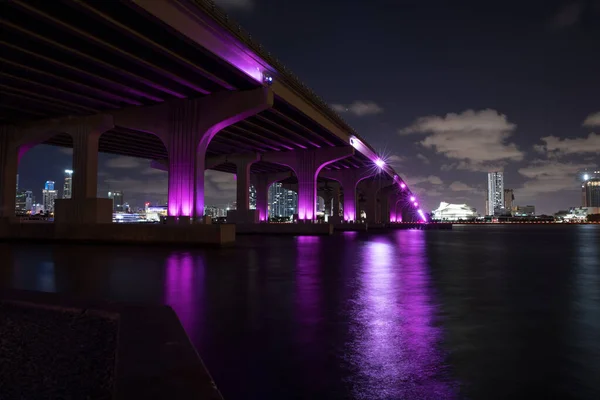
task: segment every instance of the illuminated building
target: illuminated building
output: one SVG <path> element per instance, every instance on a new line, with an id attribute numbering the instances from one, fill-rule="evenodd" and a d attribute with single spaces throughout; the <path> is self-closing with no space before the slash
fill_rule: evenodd
<path id="1" fill-rule="evenodd" d="M 504 189 L 504 208 L 509 211 L 512 210 L 513 206 L 514 199 L 514 194 L 513 189 Z"/>
<path id="2" fill-rule="evenodd" d="M 251 185 L 249 188 L 249 208 L 252 209 L 256 209 L 256 191 L 255 187 Z"/>
<path id="3" fill-rule="evenodd" d="M 466 204 L 452 204 L 444 202 L 441 202 L 439 207 L 432 212 L 432 220 L 446 220 L 450 221 L 465 220 L 473 219 L 477 217 L 476 209 L 471 207 Z"/>
<path id="4" fill-rule="evenodd" d="M 63 190 L 63 194 L 62 198 L 65 199 L 70 199 L 72 194 L 72 177 L 73 171 L 71 170 L 65 170 L 64 173 L 65 173 L 64 180 Z"/>
<path id="5" fill-rule="evenodd" d="M 42 190 L 43 199 L 42 199 L 44 211 L 49 213 L 53 213 L 54 209 L 55 201 L 58 196 L 58 192 L 54 189 L 55 183 L 54 181 L 46 181 L 43 192 Z"/>
<path id="6" fill-rule="evenodd" d="M 33 203 L 33 198 L 32 191 L 18 191 L 16 198 L 16 212 L 22 214 L 31 211 Z"/>
<path id="7" fill-rule="evenodd" d="M 271 217 L 291 217 L 297 212 L 298 206 L 298 196 L 296 192 L 285 188 L 281 183 L 274 183 L 269 189 L 268 195 L 269 215 Z"/>
<path id="8" fill-rule="evenodd" d="M 535 216 L 535 206 L 531 205 L 527 205 L 525 206 L 514 206 L 512 209 L 512 215 L 516 217 L 530 217 Z"/>
<path id="9" fill-rule="evenodd" d="M 124 211 L 123 208 L 123 195 L 122 191 L 112 191 L 108 192 L 108 198 L 113 200 L 113 212 L 116 211 Z"/>
<path id="10" fill-rule="evenodd" d="M 488 175 L 488 184 L 486 206 L 486 215 L 494 215 L 502 212 L 504 205 L 504 193 L 503 172 L 489 172 Z"/>
<path id="11" fill-rule="evenodd" d="M 582 207 L 600 207 L 600 171 L 595 171 L 589 174 L 585 173 L 583 177 L 582 190 Z"/>

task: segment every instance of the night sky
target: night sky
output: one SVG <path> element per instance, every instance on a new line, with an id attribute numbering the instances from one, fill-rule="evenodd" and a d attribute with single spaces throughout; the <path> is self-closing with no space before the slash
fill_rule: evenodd
<path id="1" fill-rule="evenodd" d="M 600 165 L 600 0 L 492 2 L 446 1 L 238 0 L 219 0 L 220 4 L 259 42 L 291 69 L 309 86 L 330 103 L 364 138 L 385 155 L 414 191 L 420 194 L 425 210 L 436 208 L 440 201 L 467 203 L 483 214 L 487 171 L 505 170 L 505 187 L 514 189 L 516 205 L 534 204 L 538 213 L 551 213 L 580 204 L 580 189 L 575 172 Z M 144 201 L 166 202 L 166 174 L 149 169 L 149 161 L 101 154 L 100 158 L 99 195 L 105 197 L 108 190 L 124 190 L 126 201 L 140 206 Z M 20 168 L 21 189 L 34 189 L 34 195 L 40 196 L 44 180 L 53 179 L 62 187 L 62 171 L 72 165 L 70 153 L 58 148 L 39 146 L 24 155 Z M 235 185 L 231 175 L 208 171 L 206 205 L 226 203 L 235 199 Z"/>

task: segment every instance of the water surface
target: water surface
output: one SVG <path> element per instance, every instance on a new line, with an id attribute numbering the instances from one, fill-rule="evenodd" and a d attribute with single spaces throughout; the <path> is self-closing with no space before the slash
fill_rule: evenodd
<path id="1" fill-rule="evenodd" d="M 103 246 L 0 245 L 0 287 L 69 293 L 76 297 L 170 304 L 175 310 L 226 399 L 451 399 L 551 398 L 600 399 L 600 226 L 494 226 L 455 227 L 454 231 L 398 231 L 387 234 L 346 233 L 329 237 L 242 237 L 235 248 L 178 250 Z"/>

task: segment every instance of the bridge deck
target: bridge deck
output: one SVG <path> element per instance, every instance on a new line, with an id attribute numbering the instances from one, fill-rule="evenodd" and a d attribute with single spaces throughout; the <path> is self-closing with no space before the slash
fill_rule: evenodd
<path id="1" fill-rule="evenodd" d="M 86 2 L 74 0 L 40 1 L 33 2 L 14 0 L 0 3 L 0 25 L 4 32 L 0 42 L 0 91 L 0 123 L 15 123 L 71 115 L 87 115 L 130 107 L 155 104 L 177 98 L 198 98 L 218 91 L 248 89 L 259 86 L 258 82 L 139 8 L 132 2 Z M 347 144 L 280 97 L 276 97 L 273 108 L 224 129 L 211 141 L 207 156 L 245 152 L 281 151 L 343 145 Z M 103 135 L 100 141 L 101 152 L 152 159 L 167 159 L 166 150 L 159 139 L 150 134 L 117 127 Z M 368 158 L 357 152 L 356 156 L 328 165 L 328 169 L 356 168 L 370 163 Z M 286 168 L 266 163 L 257 163 L 252 172 L 276 172 Z M 58 134 L 46 144 L 71 147 L 71 140 L 67 135 Z M 232 173 L 231 166 L 223 165 L 215 168 Z"/>

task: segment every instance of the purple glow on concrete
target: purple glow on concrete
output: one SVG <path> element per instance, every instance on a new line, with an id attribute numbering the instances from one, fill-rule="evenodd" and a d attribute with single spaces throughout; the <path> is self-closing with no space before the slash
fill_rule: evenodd
<path id="1" fill-rule="evenodd" d="M 374 161 L 376 165 L 376 166 L 381 169 L 382 168 L 385 166 L 385 162 L 380 158 L 378 158 Z"/>
<path id="2" fill-rule="evenodd" d="M 406 185 L 404 182 L 400 184 L 400 187 L 403 189 L 407 188 L 406 187 Z"/>
<path id="3" fill-rule="evenodd" d="M 410 199 L 411 202 L 413 202 L 417 199 L 413 196 L 411 196 Z"/>
<path id="4" fill-rule="evenodd" d="M 179 163 L 175 160 L 169 160 L 168 205 L 168 216 L 192 216 L 192 211 L 194 200 L 195 170 L 194 161 L 186 160 L 179 160 Z"/>
<path id="5" fill-rule="evenodd" d="M 188 335 L 196 338 L 199 331 L 201 300 L 198 295 L 203 288 L 203 269 L 202 260 L 198 258 L 199 264 L 194 266 L 194 261 L 190 253 L 173 253 L 168 257 L 165 267 L 164 290 L 164 297 L 163 301 L 174 309 Z"/>
<path id="6" fill-rule="evenodd" d="M 397 200 L 392 200 L 390 203 L 390 208 L 389 206 L 390 211 L 389 212 L 390 218 L 390 222 L 395 223 L 397 220 L 397 209 L 396 204 L 397 206 Z"/>
<path id="7" fill-rule="evenodd" d="M 315 343 L 315 337 L 319 331 L 317 331 L 323 320 L 322 309 L 322 286 L 320 266 L 321 266 L 320 257 L 321 238 L 314 236 L 300 236 L 296 238 L 296 266 L 295 287 L 296 303 L 297 325 L 294 330 L 298 341 L 310 348 L 311 344 Z"/>

